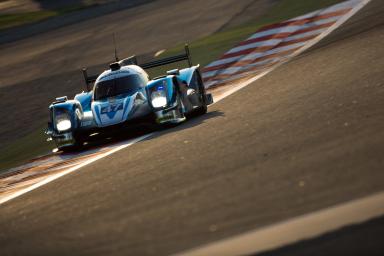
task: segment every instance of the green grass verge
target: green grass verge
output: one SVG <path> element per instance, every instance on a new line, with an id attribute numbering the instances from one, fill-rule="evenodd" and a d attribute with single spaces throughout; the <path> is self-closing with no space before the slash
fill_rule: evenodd
<path id="1" fill-rule="evenodd" d="M 24 13 L 8 14 L 4 14 L 0 15 L 0 29 L 4 29 L 21 25 L 28 23 L 31 23 L 40 21 L 57 15 L 58 14 L 54 11 L 47 11 L 42 11 L 30 12 Z"/>
<path id="2" fill-rule="evenodd" d="M 197 40 L 190 43 L 190 47 L 194 64 L 199 62 L 202 67 L 216 59 L 226 51 L 255 32 L 259 28 L 264 25 L 285 20 L 291 18 L 322 8 L 343 1 L 339 0 L 300 1 L 298 0 L 283 0 L 278 3 L 262 18 L 245 24 L 241 26 L 217 33 Z M 18 165 L 25 162 L 29 159 L 40 154 L 47 152 L 54 147 L 53 143 L 49 143 L 45 141 L 45 137 L 43 131 L 46 127 L 42 127 L 27 136 L 16 141 L 11 144 L 4 150 L 0 152 L 0 171 Z M 180 67 L 180 63 L 176 63 L 148 71 L 152 77 L 163 74 L 169 69 Z M 179 45 L 168 50 L 158 57 L 164 57 L 177 54 L 183 51 L 184 45 Z"/>
<path id="3" fill-rule="evenodd" d="M 225 52 L 257 31 L 261 27 L 265 25 L 282 21 L 302 15 L 343 1 L 344 0 L 321 0 L 315 1 L 293 0 L 281 0 L 270 9 L 266 15 L 256 20 L 228 30 L 216 33 L 189 43 L 193 63 L 199 63 L 203 67 L 220 57 Z M 160 75 L 170 69 L 177 68 L 181 64 L 174 64 L 151 70 L 148 72 L 152 77 Z M 167 50 L 159 56 L 160 58 L 178 54 L 183 51 L 184 44 L 182 44 Z"/>
<path id="4" fill-rule="evenodd" d="M 90 3 L 75 5 L 71 5 L 66 7 L 60 8 L 53 10 L 43 10 L 30 12 L 3 14 L 0 15 L 0 30 L 18 26 L 31 23 L 35 23 L 55 16 L 59 16 L 65 14 L 83 9 L 96 5 L 95 3 L 91 2 Z"/>
<path id="5" fill-rule="evenodd" d="M 46 140 L 47 136 L 44 134 L 45 126 L 41 126 L 41 127 L 27 135 L 18 139 L 10 144 L 0 151 L 0 173 L 5 171 L 8 169 L 27 162 L 29 160 L 37 156 L 50 152 L 55 146 L 53 142 L 47 142 Z"/>

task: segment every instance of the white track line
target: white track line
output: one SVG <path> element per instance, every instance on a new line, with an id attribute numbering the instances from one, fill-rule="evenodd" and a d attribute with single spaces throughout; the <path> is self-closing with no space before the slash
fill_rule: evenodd
<path id="1" fill-rule="evenodd" d="M 326 14 L 330 12 L 335 12 L 340 11 L 344 9 L 349 8 L 352 6 L 356 5 L 362 1 L 360 0 L 349 0 L 351 1 L 346 1 L 335 5 L 328 8 L 324 11 L 325 10 L 319 10 L 300 16 L 299 16 L 289 20 L 287 21 L 293 21 L 300 20 L 304 19 L 309 18 L 315 15 L 322 15 Z"/>
<path id="2" fill-rule="evenodd" d="M 253 231 L 249 232 L 213 243 L 206 246 L 177 254 L 187 256 L 219 255 L 224 256 L 228 255 L 232 256 L 237 255 L 249 255 L 274 249 L 288 245 L 306 239 L 314 238 L 349 225 L 358 224 L 380 216 L 384 215 L 384 191 L 365 198 L 356 200 L 297 217 Z"/>
<path id="3" fill-rule="evenodd" d="M 307 41 L 281 47 L 277 46 L 271 50 L 263 52 L 250 54 L 240 54 L 236 56 L 226 58 L 226 57 L 213 62 L 206 66 L 210 68 L 235 61 L 253 59 L 291 49 L 299 47 L 305 44 Z M 274 32 L 271 34 L 288 33 L 293 33 L 297 31 L 319 25 L 337 21 L 337 20 L 341 19 L 342 15 L 341 16 L 333 17 L 329 19 L 320 20 L 315 22 L 302 25 L 294 26 L 288 26 L 276 29 L 269 30 L 254 34 L 247 40 L 254 38 L 259 37 L 259 35 L 269 32 Z M 279 40 L 271 39 L 260 42 L 254 43 L 257 47 L 264 46 L 273 46 L 281 42 L 290 41 L 290 36 Z M 233 53 L 238 52 L 245 49 L 254 48 L 251 43 L 243 46 L 236 47 L 230 50 L 224 55 Z M 303 32 L 303 34 L 307 34 L 307 32 Z M 295 35 L 296 38 L 299 35 Z"/>
<path id="4" fill-rule="evenodd" d="M 40 187 L 49 183 L 59 178 L 77 170 L 98 160 L 114 153 L 120 150 L 130 146 L 153 135 L 155 133 L 152 133 L 130 140 L 119 146 L 105 153 L 99 155 L 87 160 L 82 163 L 77 165 L 57 174 L 53 175 L 52 175 L 41 181 L 36 183 L 29 187 L 18 191 L 6 197 L 1 198 L 0 200 L 0 204 L 2 204 L 6 202 L 22 195 Z"/>
<path id="5" fill-rule="evenodd" d="M 98 160 L 114 153 L 118 151 L 156 134 L 157 133 L 151 133 L 146 135 L 130 140 L 126 142 L 122 142 L 122 145 L 107 152 L 90 159 L 76 166 L 55 175 L 50 176 L 43 180 L 27 188 L 18 191 L 8 196 L 4 197 L 0 199 L 0 205 L 6 202 L 22 195 L 42 186 L 51 182 L 61 177 L 81 168 Z M 369 2 L 371 0 L 362 0 L 358 5 L 353 8 L 349 13 L 344 16 L 337 22 L 332 26 L 331 26 L 327 32 L 323 33 L 318 37 L 314 39 L 307 45 L 301 48 L 292 55 L 293 57 L 299 54 L 305 50 L 309 48 L 318 42 L 346 21 Z M 264 76 L 289 60 L 288 60 L 283 61 L 270 69 L 256 76 L 251 78 L 244 82 L 238 84 L 232 87 L 224 93 L 220 94 L 220 96 L 214 98 L 215 100 L 214 104 L 220 101 L 226 97 L 245 87 L 250 84 Z"/>
<path id="6" fill-rule="evenodd" d="M 238 90 L 255 81 L 277 68 L 281 65 L 285 63 L 294 57 L 300 54 L 311 47 L 316 44 L 325 37 L 329 35 L 332 32 L 339 27 L 355 14 L 362 8 L 372 0 L 362 0 L 349 12 L 343 16 L 333 25 L 329 27 L 326 31 L 322 33 L 317 37 L 308 42 L 302 47 L 287 57 L 289 57 L 274 66 L 270 69 L 264 72 L 263 73 L 251 78 L 248 80 L 233 87 L 230 94 Z M 213 81 L 209 81 L 210 86 L 215 84 L 215 82 Z M 219 82 L 226 81 L 224 80 L 220 80 Z M 353 1 L 348 1 L 351 2 Z"/>
<path id="7" fill-rule="evenodd" d="M 254 62 L 253 63 L 242 66 L 232 66 L 224 69 L 211 71 L 203 73 L 203 74 L 204 79 L 208 79 L 207 78 L 219 75 L 228 74 L 232 74 L 244 69 L 248 69 L 254 67 L 260 66 L 272 63 L 272 62 L 276 62 L 282 58 L 272 58 L 260 61 Z"/>
<path id="8" fill-rule="evenodd" d="M 283 42 L 287 42 L 312 36 L 318 35 L 326 30 L 328 28 L 321 28 L 323 29 L 318 29 L 313 31 L 305 32 L 295 35 L 277 39 L 268 39 L 264 41 L 246 44 L 233 48 L 227 52 L 224 56 L 228 54 L 230 54 L 249 49 L 251 49 L 259 47 L 272 47 L 277 45 Z"/>
<path id="9" fill-rule="evenodd" d="M 247 61 L 249 61 L 263 57 L 274 54 L 290 50 L 300 47 L 302 47 L 308 42 L 301 42 L 297 43 L 285 46 L 279 46 L 270 50 L 267 51 L 241 55 L 224 59 L 219 60 L 214 62 L 214 66 L 213 64 L 208 67 L 213 68 L 220 65 L 221 65 L 234 62 Z"/>
<path id="10" fill-rule="evenodd" d="M 277 28 L 275 28 L 263 31 L 260 32 L 255 34 L 249 38 L 247 39 L 249 40 L 267 36 L 276 34 L 285 33 L 293 33 L 300 30 L 309 28 L 325 24 L 336 21 L 341 15 L 340 16 L 336 16 L 331 18 L 322 19 L 314 22 L 308 23 L 301 25 L 289 25 Z"/>
<path id="11" fill-rule="evenodd" d="M 223 256 L 228 255 L 249 255 L 280 247 L 286 245 L 305 239 L 312 238 L 348 225 L 360 223 L 376 217 L 384 215 L 384 192 L 378 194 L 344 204 L 319 211 L 260 229 L 206 245 L 206 246 L 179 253 L 177 255 L 191 256 L 214 255 L 219 255 Z M 367 4 L 371 1 L 369 0 L 363 0 L 348 13 L 326 31 L 307 45 L 294 53 L 292 57 L 296 56 L 314 45 L 340 26 Z M 220 100 L 241 89 L 264 76 L 289 60 L 280 63 L 268 70 L 234 87 L 220 96 Z"/>

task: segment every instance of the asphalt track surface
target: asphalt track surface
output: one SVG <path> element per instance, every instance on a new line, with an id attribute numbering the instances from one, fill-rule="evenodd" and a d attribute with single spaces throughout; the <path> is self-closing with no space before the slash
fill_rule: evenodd
<path id="1" fill-rule="evenodd" d="M 0 242 L 2 255 L 163 255 L 178 252 L 317 210 L 382 191 L 384 186 L 384 135 L 383 108 L 384 83 L 382 68 L 384 61 L 383 3 L 378 0 L 371 2 L 345 24 L 318 45 L 245 88 L 210 107 L 208 114 L 171 129 L 158 133 L 154 136 L 87 166 L 62 178 L 2 205 L 0 213 Z M 321 255 L 334 255 L 340 252 L 358 255 L 378 254 L 384 250 L 382 240 L 383 222 L 380 218 L 358 226 L 345 228 L 335 233 L 276 250 L 269 255 L 305 255 L 314 251 Z M 373 245 L 366 247 L 368 238 Z"/>
<path id="2" fill-rule="evenodd" d="M 336 231 L 311 240 L 303 241 L 281 248 L 260 254 L 260 256 L 277 256 L 300 255 L 312 255 L 316 256 L 325 255 L 376 255 L 378 256 L 383 254 L 383 244 L 382 239 L 384 236 L 384 217 L 376 218 L 359 225 L 349 226 Z"/>
<path id="3" fill-rule="evenodd" d="M 116 36 L 118 53 L 121 58 L 133 55 L 145 55 L 206 36 L 224 28 L 255 18 L 266 10 L 271 0 L 207 0 L 158 0 L 131 8 L 90 19 L 74 24 L 56 29 L 7 44 L 0 44 L 0 73 L 5 75 L 0 76 L 0 105 L 2 110 L 0 114 L 0 149 L 5 148 L 6 144 L 41 128 L 46 122 L 48 114 L 47 107 L 58 96 L 65 95 L 72 97 L 84 89 L 84 81 L 80 71 L 82 67 L 89 67 L 90 74 L 103 71 L 108 63 L 114 61 L 113 32 Z M 15 98 L 20 103 L 15 111 Z"/>

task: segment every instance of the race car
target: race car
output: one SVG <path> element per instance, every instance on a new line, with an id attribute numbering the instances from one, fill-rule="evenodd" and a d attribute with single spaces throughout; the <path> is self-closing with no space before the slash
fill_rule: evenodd
<path id="1" fill-rule="evenodd" d="M 159 125 L 171 123 L 175 124 L 183 122 L 190 116 L 206 114 L 208 105 L 213 103 L 212 95 L 206 92 L 198 65 L 192 66 L 188 45 L 185 45 L 185 53 L 139 65 L 135 56 L 118 61 L 116 56 L 116 62 L 110 64 L 109 69 L 98 75 L 88 76 L 87 69 L 83 70 L 87 90 L 75 95 L 74 99 L 70 100 L 65 96 L 57 98 L 49 107 L 50 119 L 46 133 L 49 137 L 48 140 L 53 140 L 59 150 L 67 151 L 80 148 L 91 134 L 100 133 L 143 123 L 153 122 Z M 188 60 L 189 68 L 169 70 L 166 75 L 151 79 L 145 70 L 163 65 Z"/>

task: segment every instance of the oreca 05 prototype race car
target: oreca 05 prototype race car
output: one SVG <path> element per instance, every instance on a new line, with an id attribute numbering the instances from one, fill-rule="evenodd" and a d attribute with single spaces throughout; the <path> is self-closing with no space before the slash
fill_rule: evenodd
<path id="1" fill-rule="evenodd" d="M 90 135 L 129 126 L 151 122 L 159 124 L 178 123 L 185 121 L 187 117 L 194 115 L 201 115 L 207 113 L 207 106 L 213 102 L 212 96 L 206 93 L 198 65 L 193 66 L 191 60 L 188 46 L 185 46 L 185 53 L 147 63 L 138 64 L 135 56 L 118 61 L 110 64 L 110 68 L 98 75 L 88 76 L 86 68 L 83 72 L 87 90 L 79 93 L 70 101 L 66 96 L 57 98 L 49 107 L 50 119 L 46 132 L 49 136 L 49 140 L 53 140 L 59 150 L 70 150 L 81 147 Z M 150 79 L 148 73 L 144 70 L 184 60 L 188 61 L 189 67 L 182 69 L 169 70 L 166 75 Z"/>

